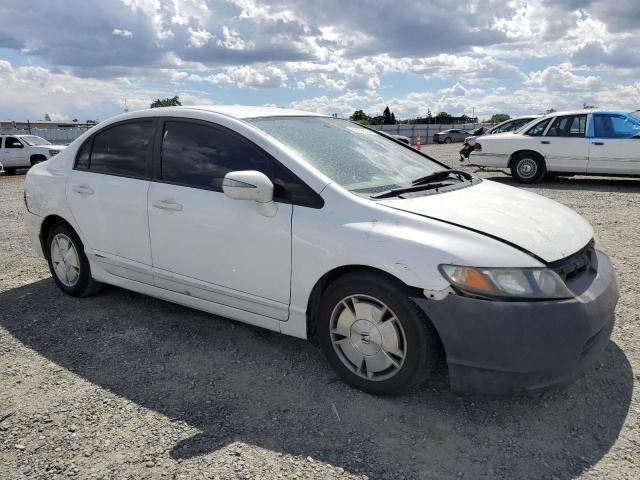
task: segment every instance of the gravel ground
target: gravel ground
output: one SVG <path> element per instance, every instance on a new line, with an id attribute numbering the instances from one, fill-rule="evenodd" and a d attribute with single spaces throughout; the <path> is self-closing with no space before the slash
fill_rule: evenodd
<path id="1" fill-rule="evenodd" d="M 612 256 L 618 272 L 621 294 L 613 338 L 599 363 L 570 385 L 538 397 L 494 398 L 454 395 L 448 391 L 445 368 L 416 392 L 397 398 L 377 398 L 352 389 L 338 379 L 319 352 L 308 343 L 115 288 L 88 299 L 70 299 L 56 288 L 43 261 L 33 254 L 22 223 L 23 175 L 0 178 L 0 444 L 0 478 L 223 478 L 362 478 L 379 479 L 442 478 L 640 478 L 640 329 L 640 289 L 636 278 L 640 265 L 640 180 L 576 178 L 551 180 L 529 189 L 573 207 L 594 225 L 599 246 Z M 457 168 L 457 145 L 428 146 L 424 150 Z M 496 174 L 482 174 L 511 185 L 511 178 Z"/>

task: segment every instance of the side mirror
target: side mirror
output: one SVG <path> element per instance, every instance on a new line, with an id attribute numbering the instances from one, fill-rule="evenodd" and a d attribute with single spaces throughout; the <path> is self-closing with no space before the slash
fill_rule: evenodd
<path id="1" fill-rule="evenodd" d="M 227 173 L 224 178 L 222 184 L 223 191 L 226 196 L 232 199 L 239 200 L 251 200 L 256 202 L 256 210 L 261 214 L 268 217 L 273 217 L 277 210 L 277 206 L 273 200 L 273 192 L 274 186 L 270 179 L 263 173 L 256 171 L 249 170 L 247 171 L 235 171 Z"/>

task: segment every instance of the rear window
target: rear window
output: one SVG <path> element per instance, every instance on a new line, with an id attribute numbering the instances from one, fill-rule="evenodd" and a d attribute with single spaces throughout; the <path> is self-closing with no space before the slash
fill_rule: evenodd
<path id="1" fill-rule="evenodd" d="M 541 136 L 551 120 L 553 119 L 549 118 L 545 119 L 538 123 L 533 126 L 524 132 L 524 135 L 533 136 Z"/>

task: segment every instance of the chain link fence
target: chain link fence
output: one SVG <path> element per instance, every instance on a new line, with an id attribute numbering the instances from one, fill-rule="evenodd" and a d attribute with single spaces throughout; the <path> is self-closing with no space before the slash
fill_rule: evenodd
<path id="1" fill-rule="evenodd" d="M 485 124 L 475 123 L 469 123 L 465 124 L 441 124 L 437 125 L 433 124 L 407 124 L 385 125 L 370 125 L 370 129 L 381 130 L 388 134 L 397 135 L 408 137 L 412 145 L 416 145 L 417 136 L 420 135 L 422 145 L 433 143 L 433 135 L 441 131 L 449 129 L 457 129 L 471 132 Z"/>

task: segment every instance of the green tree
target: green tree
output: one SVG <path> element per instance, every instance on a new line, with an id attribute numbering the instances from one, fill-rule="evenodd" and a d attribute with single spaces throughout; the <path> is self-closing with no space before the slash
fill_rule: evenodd
<path id="1" fill-rule="evenodd" d="M 51 121 L 50 115 L 47 113 L 45 113 L 44 118 L 45 121 Z"/>
<path id="2" fill-rule="evenodd" d="M 507 114 L 495 114 L 489 119 L 489 123 L 496 124 L 501 123 L 512 118 Z"/>
<path id="3" fill-rule="evenodd" d="M 396 120 L 395 115 L 392 111 L 391 116 L 391 124 L 395 124 L 394 125 L 397 123 Z"/>
<path id="4" fill-rule="evenodd" d="M 546 110 L 546 114 L 550 114 L 556 112 L 556 109 L 552 108 L 550 108 Z"/>
<path id="5" fill-rule="evenodd" d="M 443 111 L 444 112 L 439 112 L 436 116 L 436 118 L 448 118 L 452 117 L 452 115 L 448 113 Z"/>
<path id="6" fill-rule="evenodd" d="M 175 96 L 171 98 L 159 99 L 157 99 L 151 103 L 150 108 L 168 107 L 173 106 L 180 106 L 182 105 L 179 99 L 178 95 Z"/>
<path id="7" fill-rule="evenodd" d="M 391 114 L 390 110 L 388 106 L 387 105 L 383 112 L 384 124 L 391 124 L 392 120 L 391 118 Z"/>
<path id="8" fill-rule="evenodd" d="M 362 110 L 356 110 L 350 118 L 352 121 L 365 125 L 369 125 L 371 120 L 369 116 Z"/>

